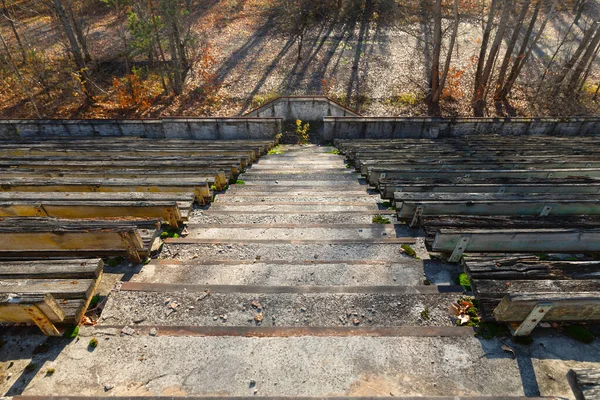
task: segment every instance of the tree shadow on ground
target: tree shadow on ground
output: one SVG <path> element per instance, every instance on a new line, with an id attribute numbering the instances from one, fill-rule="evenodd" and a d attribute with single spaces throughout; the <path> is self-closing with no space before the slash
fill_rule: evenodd
<path id="1" fill-rule="evenodd" d="M 35 327 L 14 327 L 10 328 L 3 328 L 3 332 L 0 336 L 4 344 L 0 353 L 0 362 L 9 362 L 6 372 L 12 373 L 11 380 L 12 384 L 4 395 L 7 396 L 20 396 L 42 369 L 45 363 L 49 361 L 54 361 L 68 344 L 74 340 L 80 340 L 60 337 L 51 337 L 45 336 Z M 18 365 L 17 361 L 27 359 L 32 359 L 24 368 Z"/>
<path id="2" fill-rule="evenodd" d="M 259 48 L 264 47 L 266 41 L 273 27 L 273 23 L 271 18 L 268 18 L 263 25 L 258 28 L 247 40 L 243 45 L 232 53 L 219 67 L 216 72 L 217 78 L 219 82 L 223 82 L 236 67 L 240 63 L 252 54 L 254 58 L 258 57 L 260 53 Z"/>
<path id="3" fill-rule="evenodd" d="M 251 107 L 252 101 L 254 97 L 260 90 L 283 57 L 286 55 L 293 45 L 296 39 L 290 38 L 284 45 L 280 51 L 273 59 L 266 69 L 261 77 L 257 82 L 254 87 L 252 91 L 246 98 L 242 106 L 240 111 L 240 115 L 244 113 Z"/>

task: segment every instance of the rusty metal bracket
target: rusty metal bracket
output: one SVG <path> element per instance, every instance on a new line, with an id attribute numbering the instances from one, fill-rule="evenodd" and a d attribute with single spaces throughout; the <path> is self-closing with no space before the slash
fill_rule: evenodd
<path id="1" fill-rule="evenodd" d="M 551 310 L 553 306 L 553 302 L 543 302 L 535 305 L 533 309 L 521 324 L 516 329 L 512 330 L 512 336 L 526 336 L 530 334 L 547 313 Z"/>

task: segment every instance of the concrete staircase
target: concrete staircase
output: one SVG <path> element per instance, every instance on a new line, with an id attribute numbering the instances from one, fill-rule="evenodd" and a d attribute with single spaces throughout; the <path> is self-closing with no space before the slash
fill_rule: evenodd
<path id="1" fill-rule="evenodd" d="M 168 239 L 160 256 L 110 294 L 98 326 L 82 328 L 79 340 L 69 343 L 53 361 L 47 361 L 25 389 L 24 396 L 180 396 L 208 398 L 283 397 L 306 398 L 388 397 L 405 398 L 508 398 L 546 394 L 570 395 L 567 381 L 543 386 L 536 383 L 536 374 L 554 374 L 562 379 L 560 367 L 532 361 L 543 358 L 544 348 L 517 349 L 516 359 L 498 340 L 478 340 L 470 328 L 454 327 L 448 309 L 463 291 L 440 278 L 457 267 L 430 261 L 414 231 L 394 222 L 394 212 L 387 209 L 354 170 L 345 167 L 344 157 L 331 153 L 332 147 L 283 146 L 284 154 L 268 155 L 239 178 L 246 183 L 234 185 L 207 209 L 192 213 L 186 238 Z M 413 245 L 420 260 L 402 253 L 401 244 Z M 372 224 L 372 218 L 379 213 L 393 222 L 388 225 Z M 88 348 L 90 338 L 97 338 L 100 344 L 94 349 Z M 541 340 L 548 349 L 555 339 L 548 337 Z M 48 367 L 56 369 L 52 375 L 44 374 Z M 424 285 L 425 276 L 435 284 Z"/>

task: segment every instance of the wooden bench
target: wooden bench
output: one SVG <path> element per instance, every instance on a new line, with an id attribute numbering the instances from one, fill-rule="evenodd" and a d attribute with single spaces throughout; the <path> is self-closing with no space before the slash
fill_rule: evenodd
<path id="1" fill-rule="evenodd" d="M 96 192 L 92 193 L 88 192 L 4 192 L 0 191 L 0 202 L 23 201 L 35 201 L 42 202 L 46 201 L 71 202 L 100 202 L 104 203 L 123 202 L 175 202 L 183 221 L 187 220 L 192 209 L 195 198 L 194 193 L 182 192 L 165 192 L 161 193 L 141 192 Z"/>
<path id="2" fill-rule="evenodd" d="M 183 218 L 176 201 L 113 201 L 109 202 L 99 201 L 57 201 L 13 200 L 11 201 L 0 201 L 0 217 L 47 217 L 67 219 L 73 219 L 138 218 L 158 218 L 177 230 L 183 222 Z"/>
<path id="3" fill-rule="evenodd" d="M 29 217 L 30 218 L 10 217 L 0 219 L 0 259 L 71 257 L 126 256 L 132 261 L 138 263 L 148 256 L 153 242 L 158 235 L 161 220 L 152 219 L 104 220 L 61 219 Z"/>
<path id="4" fill-rule="evenodd" d="M 17 323 L 34 323 L 47 335 L 56 336 L 60 334 L 55 324 L 79 324 L 88 307 L 91 300 L 102 277 L 103 264 L 101 259 L 67 259 L 63 260 L 27 261 L 0 262 L 0 322 Z"/>
<path id="5" fill-rule="evenodd" d="M 399 220 L 411 220 L 411 226 L 417 226 L 422 215 L 529 215 L 542 216 L 555 215 L 559 216 L 572 215 L 600 215 L 600 197 L 596 195 L 572 194 L 521 194 L 461 193 L 396 192 L 394 200 Z"/>
<path id="6" fill-rule="evenodd" d="M 507 255 L 470 255 L 463 257 L 462 263 L 471 280 L 471 285 L 484 320 L 493 320 L 512 324 L 514 335 L 528 335 L 540 321 L 565 322 L 600 321 L 600 261 L 565 261 L 558 259 L 542 259 L 535 255 Z"/>
<path id="7" fill-rule="evenodd" d="M 177 179 L 181 178 L 190 179 L 204 180 L 211 186 L 215 186 L 218 190 L 222 190 L 228 184 L 231 177 L 229 170 L 226 174 L 223 170 L 210 169 L 200 170 L 158 170 L 126 169 L 97 169 L 89 168 L 62 170 L 14 168 L 0 169 L 0 179 L 4 180 L 45 177 L 52 178 L 70 178 L 74 179 L 81 178 L 115 179 Z"/>
<path id="8" fill-rule="evenodd" d="M 451 254 L 448 261 L 457 262 L 464 252 L 490 252 L 505 253 L 510 252 L 529 253 L 544 252 L 573 253 L 600 252 L 600 229 L 595 228 L 547 229 L 478 229 L 461 228 L 457 229 L 441 229 L 437 232 L 432 245 L 432 250 Z"/>
<path id="9" fill-rule="evenodd" d="M 534 178 L 541 179 L 560 178 L 579 177 L 600 178 L 600 168 L 590 168 L 548 169 L 467 169 L 441 170 L 433 168 L 429 169 L 397 169 L 383 172 L 382 170 L 370 169 L 367 179 L 370 185 L 377 186 L 380 179 L 388 178 L 407 179 L 416 179 L 431 178 L 451 180 L 464 179 L 479 179 L 494 178 L 517 179 L 529 179 Z"/>
<path id="10" fill-rule="evenodd" d="M 241 160 L 231 158 L 230 161 L 217 158 L 213 160 L 205 160 L 155 159 L 151 160 L 137 159 L 128 159 L 82 160 L 74 158 L 68 158 L 64 160 L 51 159 L 47 160 L 36 159 L 30 157 L 26 159 L 20 158 L 8 158 L 0 159 L 0 168 L 18 168 L 47 170 L 72 170 L 83 169 L 106 170 L 122 169 L 129 170 L 159 170 L 176 171 L 185 170 L 201 172 L 207 170 L 221 170 L 230 175 L 236 175 L 240 173 L 241 169 Z"/>
<path id="11" fill-rule="evenodd" d="M 15 157 L 0 157 L 0 165 L 4 167 L 17 167 L 21 165 L 26 168 L 29 165 L 40 168 L 55 168 L 55 166 L 67 168 L 71 167 L 75 168 L 87 165 L 99 167 L 106 164 L 108 168 L 114 168 L 111 163 L 118 167 L 123 163 L 127 166 L 134 168 L 141 166 L 145 163 L 149 166 L 154 165 L 169 168 L 175 168 L 180 165 L 183 168 L 188 168 L 200 165 L 218 166 L 223 165 L 232 167 L 232 172 L 236 174 L 249 165 L 249 161 L 248 157 L 234 156 L 197 156 L 191 159 L 174 156 L 163 156 L 155 157 L 150 160 L 142 157 L 130 156 L 114 156 L 110 154 L 101 154 L 93 156 L 43 156 L 27 155 Z"/>
<path id="12" fill-rule="evenodd" d="M 600 179 L 575 177 L 562 179 L 476 179 L 462 179 L 456 182 L 440 179 L 379 179 L 378 184 L 382 198 L 392 200 L 395 192 L 433 192 L 456 193 L 562 193 L 600 194 Z"/>
<path id="13" fill-rule="evenodd" d="M 567 379 L 577 400 L 595 400 L 600 399 L 600 369 L 594 369 L 590 368 L 588 369 L 570 369 L 567 374 Z"/>
<path id="14" fill-rule="evenodd" d="M 426 169 L 437 168 L 445 170 L 450 169 L 512 169 L 569 168 L 596 168 L 600 167 L 600 162 L 591 156 L 566 157 L 554 157 L 549 158 L 517 157 L 513 158 L 503 157 L 489 157 L 487 158 L 479 157 L 475 159 L 467 158 L 452 158 L 448 157 L 444 158 L 434 157 L 430 159 L 425 157 L 416 159 L 410 159 L 402 158 L 394 159 L 387 157 L 375 159 L 364 159 L 356 160 L 355 165 L 363 175 L 368 175 L 369 169 L 376 168 L 381 168 L 386 170 L 397 168 L 404 169 L 408 168 L 415 169 Z"/>
<path id="15" fill-rule="evenodd" d="M 194 193 L 195 199 L 198 203 L 203 204 L 212 198 L 211 186 L 212 182 L 206 179 L 186 178 L 175 179 L 153 178 L 141 178 L 137 179 L 125 178 L 109 178 L 105 179 L 97 178 L 40 178 L 11 178 L 10 180 L 0 179 L 0 191 L 31 192 L 132 192 L 155 193 Z"/>

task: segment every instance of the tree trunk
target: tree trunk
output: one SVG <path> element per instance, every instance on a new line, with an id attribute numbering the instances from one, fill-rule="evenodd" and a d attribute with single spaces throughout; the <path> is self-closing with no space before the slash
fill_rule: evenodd
<path id="1" fill-rule="evenodd" d="M 485 59 L 487 51 L 487 48 L 493 25 L 494 16 L 497 3 L 497 0 L 492 0 L 489 11 L 487 21 L 482 39 L 481 44 L 475 76 L 475 83 L 474 88 L 473 101 L 475 101 L 480 84 L 481 77 L 485 63 Z"/>
<path id="2" fill-rule="evenodd" d="M 513 33 L 507 47 L 502 64 L 501 64 L 496 83 L 494 96 L 494 100 L 498 101 L 501 100 L 501 90 L 504 84 L 504 82 L 512 56 L 513 51 L 519 38 L 521 29 L 528 10 L 532 0 L 525 0 L 515 25 Z M 513 61 L 517 63 L 517 60 Z"/>
<path id="3" fill-rule="evenodd" d="M 439 104 L 439 96 L 436 96 L 440 85 L 440 73 L 439 69 L 440 65 L 440 59 L 442 36 L 442 29 L 441 0 L 435 0 L 433 13 L 434 25 L 433 43 L 432 60 L 430 74 L 430 89 L 427 100 L 430 115 L 439 116 L 441 112 Z"/>
<path id="4" fill-rule="evenodd" d="M 71 20 L 74 32 L 82 52 L 84 56 L 84 61 L 88 62 L 92 60 L 91 56 L 88 50 L 87 41 L 86 37 L 83 33 L 83 30 L 81 26 L 81 22 L 74 12 L 70 0 L 66 0 L 66 8 L 68 12 L 68 15 Z"/>
<path id="5" fill-rule="evenodd" d="M 62 25 L 65 34 L 69 42 L 71 51 L 75 60 L 83 90 L 85 93 L 88 103 L 93 103 L 93 93 L 89 78 L 84 56 L 80 48 L 63 4 L 61 0 L 53 0 L 55 10 Z"/>
<path id="6" fill-rule="evenodd" d="M 23 63 L 26 63 L 27 59 L 26 51 L 19 34 L 15 24 L 15 17 L 14 12 L 11 11 L 7 5 L 6 0 L 2 0 L 3 8 L 3 14 L 8 21 L 10 25 L 12 31 L 17 42 L 21 55 Z"/>
<path id="7" fill-rule="evenodd" d="M 484 95 L 489 81 L 493 66 L 495 63 L 499 49 L 502 43 L 502 41 L 506 28 L 512 4 L 512 0 L 506 0 L 493 43 L 486 61 L 484 70 L 479 81 L 479 86 L 476 88 L 473 101 L 474 117 L 484 117 L 485 99 Z"/>
<path id="8" fill-rule="evenodd" d="M 445 86 L 451 63 L 453 50 L 454 50 L 459 24 L 458 0 L 454 0 L 454 5 L 453 9 L 454 19 L 453 30 L 451 35 L 444 66 L 442 73 L 439 72 L 439 59 L 441 43 L 441 0 L 436 0 L 436 18 L 436 24 L 434 36 L 434 41 L 439 27 L 440 44 L 437 51 L 437 56 L 435 46 L 434 49 L 434 56 L 438 59 L 433 61 L 432 65 L 437 63 L 438 67 L 437 69 L 432 68 L 432 82 L 434 74 L 438 76 L 437 87 L 432 87 L 430 103 L 430 114 L 437 116 L 441 115 L 441 111 L 439 103 L 441 96 Z"/>

